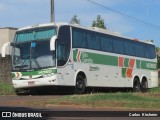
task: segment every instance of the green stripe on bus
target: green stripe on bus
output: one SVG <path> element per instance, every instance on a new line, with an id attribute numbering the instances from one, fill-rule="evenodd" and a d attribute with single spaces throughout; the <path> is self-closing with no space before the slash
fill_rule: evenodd
<path id="1" fill-rule="evenodd" d="M 73 59 L 76 63 L 77 62 L 76 55 L 77 57 L 77 52 L 79 51 L 75 50 L 73 52 Z"/>
<path id="2" fill-rule="evenodd" d="M 124 67 L 127 67 L 128 69 L 129 65 L 129 58 L 125 58 L 124 63 Z"/>
<path id="3" fill-rule="evenodd" d="M 57 69 L 43 69 L 41 70 L 33 71 L 21 72 L 22 76 L 36 75 L 42 75 L 46 74 L 55 73 L 56 74 L 57 73 Z M 12 77 L 15 77 L 15 74 L 18 72 L 12 72 Z"/>
<path id="4" fill-rule="evenodd" d="M 126 72 L 127 68 L 122 68 L 122 77 L 125 78 L 126 78 Z"/>
<path id="5" fill-rule="evenodd" d="M 118 66 L 118 57 L 116 56 L 105 55 L 94 53 L 86 52 L 77 50 L 73 50 L 73 60 L 76 62 L 91 63 L 96 64 L 109 65 L 114 66 Z M 136 60 L 136 68 L 141 69 L 153 70 L 157 70 L 156 63 L 157 62 L 153 62 L 138 60 Z M 129 68 L 129 63 L 130 59 L 129 58 L 125 58 L 124 61 L 124 66 L 125 68 Z"/>
<path id="6" fill-rule="evenodd" d="M 157 69 L 157 64 L 154 62 L 150 62 L 146 61 L 136 60 L 136 64 L 137 68 L 142 69 L 155 70 Z"/>

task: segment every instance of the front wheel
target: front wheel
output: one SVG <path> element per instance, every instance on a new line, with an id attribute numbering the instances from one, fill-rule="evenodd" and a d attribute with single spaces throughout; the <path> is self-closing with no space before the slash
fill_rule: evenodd
<path id="1" fill-rule="evenodd" d="M 76 79 L 75 93 L 76 94 L 83 94 L 85 91 L 86 85 L 85 87 L 85 82 L 83 76 L 79 75 L 78 75 Z"/>

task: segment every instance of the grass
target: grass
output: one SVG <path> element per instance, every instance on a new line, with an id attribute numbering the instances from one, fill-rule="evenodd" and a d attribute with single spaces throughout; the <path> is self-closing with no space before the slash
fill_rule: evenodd
<path id="1" fill-rule="evenodd" d="M 14 94 L 14 89 L 11 83 L 7 83 L 0 81 L 0 95 L 14 95 L 15 93 Z"/>
<path id="2" fill-rule="evenodd" d="M 133 110 L 160 110 L 160 87 L 156 88 L 153 88 L 144 93 L 123 92 L 118 92 L 110 93 L 112 92 L 102 93 L 87 94 L 81 95 L 70 95 L 52 100 L 38 101 L 34 102 L 33 100 L 32 103 L 33 104 L 41 104 L 49 106 L 59 106 L 76 107 L 93 108 L 106 109 L 110 109 Z M 0 95 L 15 95 L 14 89 L 11 83 L 7 83 L 0 81 Z"/>
<path id="3" fill-rule="evenodd" d="M 160 93 L 160 87 L 156 87 L 158 88 L 153 88 L 148 90 L 148 92 L 153 93 Z"/>
<path id="4" fill-rule="evenodd" d="M 138 110 L 136 109 L 143 110 L 160 110 L 160 88 L 154 88 L 149 90 L 145 93 L 124 93 L 120 92 L 114 93 L 99 93 L 93 94 L 77 95 L 65 96 L 65 97 L 50 101 L 47 104 L 59 106 L 64 106 L 79 107 L 98 108 L 109 108 L 127 110 Z"/>

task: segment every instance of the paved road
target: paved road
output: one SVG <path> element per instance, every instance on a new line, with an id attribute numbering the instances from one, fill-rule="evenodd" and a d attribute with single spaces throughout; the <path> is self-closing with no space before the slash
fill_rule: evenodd
<path id="1" fill-rule="evenodd" d="M 51 100 L 63 97 L 65 95 L 43 95 L 41 96 L 0 96 L 0 111 L 1 113 L 5 111 L 8 112 L 12 112 L 13 115 L 13 112 L 18 113 L 40 113 L 42 116 L 42 118 L 37 118 L 40 120 L 78 120 L 129 120 L 159 120 L 159 117 L 152 118 L 150 117 L 141 117 L 137 118 L 133 117 L 91 117 L 93 115 L 98 113 L 90 112 L 90 111 L 94 111 L 94 109 L 72 108 L 63 108 L 63 106 L 59 107 L 57 107 L 49 106 L 51 107 L 38 105 L 30 104 L 28 106 L 27 102 L 37 101 L 40 101 Z M 87 114 L 83 114 L 83 111 L 89 111 Z M 72 114 L 76 116 L 73 117 L 68 117 Z M 58 117 L 63 114 L 66 117 Z M 82 114 L 81 112 L 77 112 L 77 113 L 74 111 L 82 111 Z M 86 116 L 84 117 L 76 117 L 78 116 Z M 90 116 L 90 117 L 86 117 L 87 115 Z M 3 120 L 1 117 L 0 120 Z M 113 114 L 114 116 L 114 113 L 110 113 Z M 108 114 L 107 111 L 106 114 Z M 13 120 L 13 119 L 14 118 L 10 119 Z M 24 120 L 24 118 L 21 119 Z M 28 120 L 33 120 L 31 119 L 30 119 Z M 110 111 L 109 109 L 108 111 Z M 17 118 L 15 119 L 17 120 Z M 72 111 L 74 112 L 71 112 Z"/>

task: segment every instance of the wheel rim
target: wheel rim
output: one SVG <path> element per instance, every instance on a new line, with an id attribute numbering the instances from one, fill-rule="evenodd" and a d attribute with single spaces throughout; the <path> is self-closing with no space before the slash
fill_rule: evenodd
<path id="1" fill-rule="evenodd" d="M 84 77 L 83 77 L 80 75 L 77 76 L 77 77 L 75 89 L 75 93 L 78 94 L 83 94 L 85 91 L 85 84 Z"/>
<path id="2" fill-rule="evenodd" d="M 143 89 L 146 89 L 147 87 L 147 82 L 145 81 L 146 82 L 142 82 L 141 85 Z"/>
<path id="3" fill-rule="evenodd" d="M 78 90 L 82 90 L 83 88 L 83 82 L 80 80 L 77 81 L 77 86 Z"/>
<path id="4" fill-rule="evenodd" d="M 134 90 L 136 92 L 142 91 L 141 90 L 141 86 L 139 82 L 138 81 L 135 83 Z"/>

